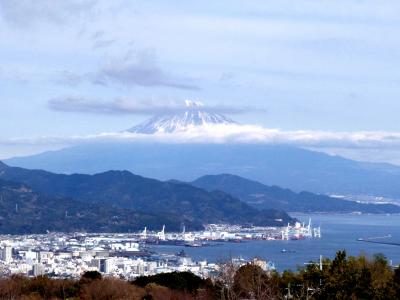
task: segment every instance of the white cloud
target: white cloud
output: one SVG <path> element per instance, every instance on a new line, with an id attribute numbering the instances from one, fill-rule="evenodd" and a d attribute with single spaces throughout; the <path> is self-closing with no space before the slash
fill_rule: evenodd
<path id="1" fill-rule="evenodd" d="M 191 90 L 200 90 L 199 86 L 193 83 L 193 80 L 184 76 L 179 76 L 171 73 L 161 68 L 157 62 L 157 59 L 153 51 L 149 50 L 143 50 L 145 51 L 133 52 L 128 52 L 124 57 L 115 59 L 110 59 L 104 64 L 94 80 L 106 84 L 110 82 L 115 82 L 127 86 L 145 86 L 149 87 L 156 86 L 168 87 Z"/>
<path id="2" fill-rule="evenodd" d="M 65 1 L 43 0 L 29 1 L 31 0 L 20 0 L 16 1 L 12 0 L 0 0 L 0 17 L 2 17 L 8 22 L 17 26 L 29 26 L 37 22 L 46 21 L 57 23 L 62 23 L 86 15 L 88 11 L 94 7 L 97 1 L 92 0 L 73 0 Z"/>
<path id="3" fill-rule="evenodd" d="M 53 110 L 67 112 L 76 112 L 98 114 L 141 114 L 146 115 L 177 113 L 187 111 L 187 107 L 184 101 L 171 101 L 142 100 L 119 98 L 109 101 L 98 99 L 91 99 L 80 97 L 58 97 L 48 101 L 49 108 Z M 212 106 L 202 106 L 202 111 L 209 111 L 217 113 L 236 114 L 258 111 L 261 110 L 250 107 L 229 107 L 221 105 L 214 105 Z"/>
<path id="4" fill-rule="evenodd" d="M 225 124 L 217 125 L 206 125 L 193 127 L 183 131 L 172 133 L 158 133 L 151 135 L 126 132 L 113 132 L 88 135 L 60 136 L 46 136 L 31 138 L 24 138 L 0 139 L 0 144 L 8 145 L 13 144 L 30 144 L 34 145 L 41 144 L 73 144 L 97 142 L 111 142 L 115 141 L 124 142 L 154 142 L 177 143 L 255 143 L 282 144 L 313 148 L 326 148 L 379 149 L 383 148 L 392 149 L 400 148 L 400 132 L 386 132 L 382 131 L 370 132 L 335 132 L 303 130 L 287 131 L 279 129 L 271 129 L 253 125 Z"/>

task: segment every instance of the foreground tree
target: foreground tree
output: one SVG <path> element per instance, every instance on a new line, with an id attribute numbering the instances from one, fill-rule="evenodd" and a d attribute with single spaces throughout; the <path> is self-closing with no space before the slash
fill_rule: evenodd
<path id="1" fill-rule="evenodd" d="M 235 280 L 235 275 L 239 267 L 231 260 L 226 261 L 219 264 L 219 271 L 215 279 L 215 286 L 217 290 L 217 298 L 223 300 L 234 300 L 238 299 L 233 289 Z"/>
<path id="2" fill-rule="evenodd" d="M 395 270 L 393 275 L 392 282 L 392 287 L 394 295 L 397 298 L 395 299 L 400 299 L 400 266 L 398 266 Z"/>
<path id="3" fill-rule="evenodd" d="M 10 300 L 19 299 L 23 292 L 23 288 L 27 281 L 26 277 L 20 276 L 15 276 L 15 275 L 9 278 L 4 278 L 0 279 L 0 299 L 8 299 Z"/>
<path id="4" fill-rule="evenodd" d="M 245 299 L 251 299 L 258 300 L 271 299 L 271 300 L 280 298 L 279 283 L 278 277 L 265 271 L 259 266 L 254 263 L 249 263 L 239 267 L 231 260 L 224 263 L 220 264 L 220 270 L 215 282 L 215 289 L 217 290 L 216 299 L 228 300 Z"/>
<path id="5" fill-rule="evenodd" d="M 238 269 L 234 277 L 234 284 L 233 289 L 236 296 L 240 299 L 255 299 L 259 300 L 274 299 L 278 299 L 279 291 L 278 293 L 278 288 L 270 277 L 267 272 L 263 270 L 258 266 L 252 263 L 243 266 Z"/>
<path id="6" fill-rule="evenodd" d="M 324 270 L 322 275 L 323 283 L 318 291 L 313 298 L 318 299 L 397 299 L 396 292 L 394 285 L 393 271 L 389 265 L 386 258 L 382 255 L 375 255 L 372 260 L 363 255 L 356 257 L 348 257 L 345 251 L 338 251 L 334 259 Z"/>
<path id="7" fill-rule="evenodd" d="M 80 290 L 80 299 L 85 300 L 122 300 L 127 299 L 138 300 L 142 299 L 146 294 L 145 289 L 133 285 L 126 281 L 110 278 L 106 278 L 104 279 L 94 280 L 83 285 Z"/>
<path id="8" fill-rule="evenodd" d="M 32 278 L 21 276 L 13 276 L 6 278 L 0 278 L 0 299 L 15 300 L 57 299 L 110 300 L 209 300 L 230 300 L 249 299 L 253 300 L 276 299 L 328 299 L 360 299 L 389 300 L 400 299 L 400 268 L 393 269 L 383 255 L 378 254 L 371 258 L 361 255 L 357 257 L 348 256 L 345 251 L 339 251 L 333 260 L 323 260 L 322 269 L 319 264 L 311 263 L 295 272 L 291 271 L 286 271 L 281 274 L 274 272 L 266 272 L 255 263 L 250 263 L 240 266 L 231 261 L 221 264 L 219 272 L 213 280 L 201 278 L 189 272 L 178 272 L 158 274 L 153 276 L 141 277 L 132 282 L 122 280 L 114 278 L 104 278 L 99 272 L 88 272 L 83 274 L 80 280 L 53 279 L 43 276 Z"/>

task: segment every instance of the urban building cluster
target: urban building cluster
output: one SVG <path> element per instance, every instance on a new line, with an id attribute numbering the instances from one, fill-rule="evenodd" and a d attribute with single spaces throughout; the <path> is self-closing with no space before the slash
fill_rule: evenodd
<path id="1" fill-rule="evenodd" d="M 23 274 L 30 276 L 46 275 L 61 278 L 79 278 L 84 271 L 98 271 L 105 274 L 122 278 L 132 279 L 138 276 L 151 275 L 164 272 L 181 271 L 190 271 L 201 276 L 207 276 L 218 268 L 215 264 L 210 264 L 205 261 L 194 262 L 188 257 L 182 254 L 178 255 L 159 254 L 150 252 L 134 238 L 130 238 L 126 235 L 116 234 L 101 234 L 97 235 L 52 233 L 44 235 L 1 236 L 1 254 L 0 271 L 2 275 Z"/>
<path id="2" fill-rule="evenodd" d="M 204 231 L 192 232 L 186 232 L 184 228 L 181 233 L 167 233 L 164 225 L 160 231 L 149 231 L 145 228 L 142 232 L 134 233 L 53 233 L 30 235 L 6 235 L 0 236 L 0 275 L 5 276 L 16 274 L 23 274 L 29 276 L 45 275 L 58 278 L 78 278 L 86 271 L 98 271 L 109 276 L 113 276 L 130 280 L 140 276 L 144 276 L 167 272 L 180 271 L 189 271 L 201 277 L 208 277 L 218 272 L 218 264 L 202 261 L 194 261 L 183 252 L 172 254 L 150 251 L 149 245 L 171 245 L 191 247 L 204 247 L 209 246 L 216 242 L 239 242 L 245 240 L 254 240 L 320 238 L 320 228 L 312 229 L 310 220 L 308 225 L 297 223 L 293 226 L 288 226 L 283 228 L 267 227 L 244 227 L 225 224 L 209 224 Z M 254 262 L 266 270 L 274 268 L 274 264 L 257 258 Z M 236 259 L 235 264 L 243 264 L 248 262 L 244 260 Z"/>
<path id="3" fill-rule="evenodd" d="M 85 271 L 98 271 L 105 275 L 131 280 L 139 276 L 144 276 L 167 272 L 180 271 L 189 271 L 201 277 L 208 277 L 218 272 L 218 264 L 202 261 L 194 261 L 182 251 L 175 254 L 155 253 L 147 249 L 146 244 L 137 237 L 126 234 L 86 234 L 80 233 L 74 234 L 51 233 L 42 235 L 0 236 L 1 244 L 0 276 L 9 276 L 15 274 L 23 274 L 27 276 L 34 276 L 45 275 L 56 278 L 79 278 Z M 258 264 L 267 270 L 268 265 L 265 261 L 257 260 Z M 239 264 L 245 264 L 245 260 L 235 260 Z"/>

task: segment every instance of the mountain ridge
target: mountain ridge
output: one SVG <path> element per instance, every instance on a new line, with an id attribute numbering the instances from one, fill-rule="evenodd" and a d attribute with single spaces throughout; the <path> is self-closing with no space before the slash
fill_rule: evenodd
<path id="1" fill-rule="evenodd" d="M 125 169 L 131 172 L 147 177 L 155 177 L 159 180 L 167 180 L 172 178 L 182 181 L 191 181 L 206 174 L 218 174 L 225 173 L 234 174 L 264 183 L 286 187 L 296 192 L 306 190 L 314 193 L 330 195 L 367 195 L 400 199 L 400 190 L 397 185 L 400 180 L 400 167 L 388 164 L 360 162 L 309 150 L 289 146 L 260 144 L 206 144 L 140 143 L 101 143 L 81 145 L 32 156 L 4 160 L 7 164 L 32 169 L 44 169 L 58 173 L 86 173 L 93 174 L 112 169 Z"/>
<path id="2" fill-rule="evenodd" d="M 99 204 L 95 205 L 75 200 L 70 198 L 50 196 L 36 191 L 29 186 L 19 183 L 11 182 L 0 179 L 0 234 L 20 234 L 43 233 L 50 231 L 74 232 L 78 231 L 101 232 L 123 232 L 136 231 L 143 228 L 143 224 L 145 221 L 149 229 L 154 230 L 161 228 L 162 225 L 166 225 L 169 230 L 179 230 L 182 221 L 174 215 L 168 216 L 152 213 L 148 213 Z M 198 229 L 202 228 L 201 224 L 185 220 L 187 226 Z"/>
<path id="3" fill-rule="evenodd" d="M 260 211 L 223 192 L 208 192 L 200 188 L 194 187 L 186 183 L 177 183 L 165 182 L 133 174 L 127 171 L 109 171 L 93 175 L 77 174 L 68 175 L 62 174 L 56 174 L 41 170 L 31 170 L 13 167 L 7 167 L 0 170 L 0 178 L 10 181 L 17 182 L 28 185 L 37 191 L 53 197 L 66 197 L 90 204 L 114 206 L 143 212 L 165 215 L 170 214 L 176 216 L 182 223 L 186 220 L 201 224 L 225 222 L 234 224 L 281 225 L 285 222 L 290 222 L 294 220 L 284 212 L 275 210 L 266 210 Z"/>
<path id="4" fill-rule="evenodd" d="M 303 212 L 307 213 L 316 212 L 334 212 L 349 213 L 357 211 L 365 213 L 400 213 L 400 206 L 389 204 L 368 204 L 330 197 L 325 195 L 320 195 L 304 191 L 297 193 L 287 189 L 276 186 L 268 186 L 259 182 L 247 179 L 236 175 L 228 174 L 222 174 L 218 175 L 209 175 L 203 176 L 189 183 L 195 186 L 211 191 L 218 190 L 225 192 L 259 209 L 266 209 L 271 208 L 280 209 L 291 212 Z"/>

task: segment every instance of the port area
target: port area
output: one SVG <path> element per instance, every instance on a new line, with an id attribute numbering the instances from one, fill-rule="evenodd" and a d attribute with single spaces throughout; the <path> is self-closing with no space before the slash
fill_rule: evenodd
<path id="1" fill-rule="evenodd" d="M 107 275 L 131 280 L 139 276 L 152 275 L 165 272 L 182 271 L 189 271 L 199 276 L 208 277 L 218 271 L 218 264 L 204 260 L 195 261 L 185 253 L 182 247 L 209 247 L 216 246 L 220 243 L 239 243 L 255 240 L 293 240 L 317 238 L 321 237 L 320 228 L 311 228 L 311 220 L 308 225 L 298 223 L 281 227 L 265 227 L 243 226 L 224 224 L 208 224 L 203 231 L 187 231 L 183 227 L 181 232 L 168 232 L 164 225 L 160 231 L 151 231 L 146 228 L 142 231 L 134 233 L 88 233 L 80 232 L 72 233 L 50 232 L 46 234 L 11 235 L 0 235 L 0 276 L 9 276 L 15 274 L 23 274 L 29 276 L 45 275 L 57 278 L 79 278 L 84 271 L 98 271 Z M 255 262 L 267 271 L 276 268 L 273 262 L 255 258 Z M 150 247 L 153 245 L 173 245 L 180 246 L 175 253 L 164 252 L 162 247 Z M 240 266 L 250 261 L 238 258 L 234 261 Z M 282 253 L 295 253 L 291 250 L 283 249 Z"/>
<path id="2" fill-rule="evenodd" d="M 226 224 L 209 224 L 205 226 L 205 230 L 201 231 L 186 232 L 184 225 L 181 233 L 172 232 L 168 233 L 164 225 L 159 232 L 149 231 L 145 227 L 142 232 L 133 235 L 137 240 L 147 244 L 170 245 L 193 247 L 201 247 L 212 246 L 219 242 L 242 242 L 254 240 L 296 240 L 316 238 L 321 238 L 321 227 L 312 227 L 311 218 L 307 224 L 298 222 L 294 224 L 289 224 L 284 227 L 269 227 L 245 226 Z"/>

